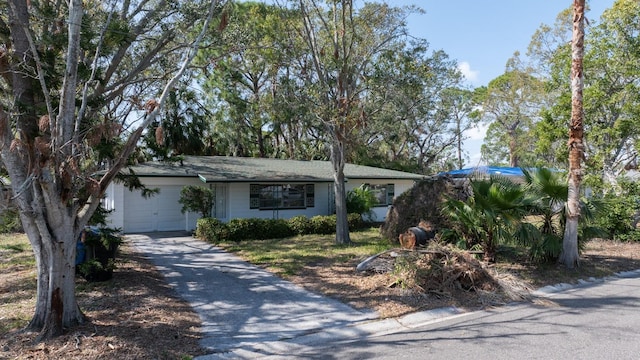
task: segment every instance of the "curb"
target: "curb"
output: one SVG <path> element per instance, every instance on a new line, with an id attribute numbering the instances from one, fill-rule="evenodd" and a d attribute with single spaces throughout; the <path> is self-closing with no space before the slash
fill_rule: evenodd
<path id="1" fill-rule="evenodd" d="M 315 333 L 294 338 L 288 341 L 292 343 L 310 345 L 328 342 L 334 340 L 361 337 L 372 337 L 390 334 L 404 330 L 416 328 L 443 320 L 453 318 L 470 313 L 454 307 L 442 308 L 408 314 L 400 317 L 375 320 L 362 322 L 353 324 L 343 327 L 321 330 Z"/>
<path id="2" fill-rule="evenodd" d="M 589 286 L 623 278 L 633 278 L 640 277 L 640 269 L 636 269 L 638 270 L 627 271 L 616 273 L 614 275 L 602 278 L 597 278 L 591 277 L 587 279 L 581 279 L 577 280 L 577 284 L 572 284 L 562 283 L 554 285 L 549 285 L 541 288 L 532 292 L 532 295 L 539 296 L 552 296 L 553 294 L 583 286 Z"/>
<path id="3" fill-rule="evenodd" d="M 268 342 L 239 344 L 235 347 L 222 352 L 195 357 L 194 360 L 243 359 L 276 358 L 282 354 L 292 354 L 313 346 L 338 341 L 358 339 L 386 335 L 416 328 L 441 321 L 471 314 L 474 312 L 467 312 L 455 307 L 446 307 L 408 314 L 400 317 L 394 318 L 371 320 L 355 323 L 340 327 L 321 329 L 311 333 L 302 334 L 296 337 Z"/>
<path id="4" fill-rule="evenodd" d="M 244 343 L 222 352 L 195 357 L 194 360 L 243 359 L 274 359 L 283 358 L 283 354 L 294 354 L 312 346 L 346 340 L 382 336 L 416 328 L 437 322 L 473 314 L 479 311 L 464 312 L 464 310 L 454 307 L 446 307 L 408 314 L 395 318 L 368 320 L 339 327 L 320 329 L 310 333 L 303 333 L 296 337 L 261 343 Z M 546 286 L 532 292 L 533 296 L 551 297 L 555 294 L 578 287 L 594 285 L 617 279 L 640 277 L 640 269 L 630 271 L 620 272 L 606 278 L 597 278 L 579 279 L 576 284 L 559 283 L 559 284 Z"/>

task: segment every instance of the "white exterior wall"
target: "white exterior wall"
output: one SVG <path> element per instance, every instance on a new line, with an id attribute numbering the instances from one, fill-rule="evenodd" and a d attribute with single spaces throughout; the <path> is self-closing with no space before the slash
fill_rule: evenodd
<path id="1" fill-rule="evenodd" d="M 331 195 L 333 188 L 333 183 L 315 183 L 315 205 L 313 208 L 285 210 L 281 209 L 277 210 L 268 210 L 250 209 L 250 183 L 231 183 L 229 186 L 229 215 L 228 219 L 220 219 L 224 221 L 235 218 L 278 218 L 287 219 L 299 215 L 303 215 L 310 217 L 317 215 L 330 215 L 333 207 L 330 201 L 334 201 Z M 416 183 L 412 180 L 380 180 L 376 179 L 366 180 L 356 179 L 358 180 L 349 180 L 346 185 L 346 190 L 349 191 L 364 184 L 394 184 L 394 197 L 398 196 L 412 187 Z M 372 209 L 373 215 L 372 221 L 384 221 L 388 211 L 389 205 L 376 207 Z"/>
<path id="2" fill-rule="evenodd" d="M 107 226 L 113 228 L 123 228 L 124 224 L 124 213 L 123 209 L 124 199 L 124 193 L 125 189 L 123 185 L 112 182 L 108 187 L 105 193 L 105 196 L 102 201 L 105 210 L 112 211 L 107 218 Z"/>

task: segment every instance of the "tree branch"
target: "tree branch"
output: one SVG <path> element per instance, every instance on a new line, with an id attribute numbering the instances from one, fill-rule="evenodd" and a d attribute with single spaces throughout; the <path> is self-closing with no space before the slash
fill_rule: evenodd
<path id="1" fill-rule="evenodd" d="M 112 15 L 115 8 L 115 4 L 112 4 L 111 9 L 108 16 L 105 24 L 101 32 L 96 49 L 92 63 L 92 71 L 89 79 L 85 82 L 82 94 L 81 101 L 81 106 L 77 116 L 74 131 L 74 135 L 75 139 L 74 143 L 79 143 L 79 138 L 80 125 L 84 117 L 87 108 L 88 98 L 88 93 L 89 85 L 94 81 L 96 73 L 98 66 L 98 61 L 104 38 L 109 25 L 111 22 Z"/>
<path id="2" fill-rule="evenodd" d="M 166 101 L 166 98 L 187 69 L 187 68 L 197 54 L 201 42 L 208 29 L 216 9 L 221 0 L 212 0 L 207 17 L 199 34 L 192 44 L 187 55 L 178 71 L 166 85 L 154 109 L 148 114 L 146 118 L 134 132 L 129 137 L 126 142 L 120 155 L 112 166 L 101 178 L 99 182 L 99 195 L 92 195 L 89 199 L 88 204 L 93 204 L 101 198 L 107 187 L 124 166 L 129 156 L 133 151 L 144 129 L 155 120 Z M 88 217 L 91 212 L 89 211 L 84 213 L 81 223 L 88 221 Z"/>
<path id="3" fill-rule="evenodd" d="M 53 147 L 53 151 L 61 151 L 66 154 L 72 154 L 72 145 L 66 150 L 66 144 L 73 139 L 75 119 L 76 117 L 75 106 L 76 93 L 80 47 L 80 43 L 81 23 L 83 15 L 83 7 L 82 0 L 70 0 L 68 30 L 68 45 L 62 91 L 60 99 L 59 111 L 56 122 L 56 132 L 52 134 L 52 141 L 56 142 L 59 148 Z M 51 122 L 53 122 L 52 116 L 50 115 Z"/>

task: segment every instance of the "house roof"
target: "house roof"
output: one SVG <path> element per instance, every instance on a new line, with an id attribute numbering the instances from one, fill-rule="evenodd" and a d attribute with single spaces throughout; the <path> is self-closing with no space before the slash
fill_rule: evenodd
<path id="1" fill-rule="evenodd" d="M 198 177 L 205 182 L 251 182 L 255 181 L 270 182 L 292 181 L 297 182 L 333 182 L 333 172 L 331 162 L 314 160 L 310 161 L 258 158 L 211 156 L 184 156 L 183 161 L 174 163 L 162 162 L 157 161 L 144 163 L 130 167 L 140 177 Z M 344 170 L 346 179 L 392 179 L 419 180 L 425 177 L 422 175 L 361 165 L 346 164 Z"/>

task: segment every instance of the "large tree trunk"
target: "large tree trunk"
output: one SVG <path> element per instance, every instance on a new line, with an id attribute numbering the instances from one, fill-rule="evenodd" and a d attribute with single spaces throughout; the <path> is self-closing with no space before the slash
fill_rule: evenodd
<path id="1" fill-rule="evenodd" d="M 33 330 L 40 331 L 39 339 L 46 339 L 63 334 L 63 329 L 72 327 L 86 321 L 77 303 L 75 295 L 75 246 L 76 242 L 69 239 L 74 239 L 73 225 L 69 223 L 72 219 L 68 218 L 63 220 L 64 224 L 59 224 L 46 240 L 45 238 L 42 242 L 45 254 L 44 258 L 48 263 L 44 271 L 38 273 L 38 293 L 42 292 L 43 297 L 29 326 Z M 30 239 L 39 237 L 40 233 L 28 234 Z"/>
<path id="2" fill-rule="evenodd" d="M 64 329 L 86 321 L 77 303 L 75 295 L 75 276 L 76 234 L 79 234 L 79 225 L 74 225 L 76 218 L 75 213 L 68 208 L 57 193 L 43 194 L 42 188 L 55 188 L 55 184 L 46 182 L 47 175 L 40 180 L 33 180 L 32 184 L 26 189 L 20 189 L 20 184 L 14 185 L 14 192 L 20 194 L 16 199 L 20 211 L 23 227 L 30 241 L 36 261 L 37 279 L 36 307 L 32 318 L 27 327 L 31 331 L 40 332 L 39 340 L 46 339 L 62 334 Z M 3 151 L 3 159 L 7 165 L 5 158 L 7 153 Z M 10 172 L 15 172 L 15 167 Z"/>
<path id="3" fill-rule="evenodd" d="M 518 145 L 517 142 L 517 133 L 515 129 L 511 129 L 508 131 L 509 137 L 509 159 L 510 167 L 518 167 L 519 165 Z"/>
<path id="4" fill-rule="evenodd" d="M 61 191 L 64 187 L 56 176 L 47 171 L 48 164 L 39 163 L 43 151 L 35 142 L 39 133 L 37 108 L 42 108 L 44 94 L 37 86 L 31 74 L 37 63 L 34 57 L 28 31 L 30 27 L 27 3 L 23 1 L 11 0 L 9 13 L 13 47 L 12 78 L 11 85 L 15 104 L 12 119 L 5 113 L 0 116 L 0 128 L 2 135 L 2 161 L 11 179 L 15 201 L 19 209 L 23 227 L 29 239 L 36 259 L 37 279 L 36 307 L 28 328 L 39 332 L 42 339 L 62 334 L 64 328 L 72 326 L 84 320 L 75 297 L 75 252 L 74 229 L 75 213 L 67 207 Z M 72 17 L 70 22 L 80 33 L 81 0 L 74 0 L 71 6 L 79 16 Z M 74 89 L 70 99 L 73 117 L 75 102 L 75 77 L 66 85 Z M 62 136 L 71 137 L 69 130 L 60 128 L 56 132 Z M 20 136 L 14 138 L 14 130 L 10 127 L 15 119 L 16 129 Z M 77 52 L 74 60 L 77 66 Z M 78 73 L 73 67 L 71 72 Z M 70 128 L 74 129 L 72 120 Z M 69 41 L 79 41 L 75 38 Z"/>
<path id="5" fill-rule="evenodd" d="M 344 143 L 335 138 L 331 145 L 331 160 L 333 167 L 336 213 L 336 244 L 348 244 L 351 242 L 350 237 L 347 216 L 346 197 L 346 193 L 344 171 Z"/>
<path id="6" fill-rule="evenodd" d="M 584 16 L 585 0 L 573 0 L 573 14 L 572 60 L 571 71 L 572 102 L 571 121 L 569 136 L 569 175 L 568 186 L 567 217 L 563 242 L 563 248 L 559 258 L 559 262 L 569 268 L 573 268 L 579 264 L 578 241 L 578 224 L 580 216 L 580 189 L 582 177 L 581 162 L 584 150 L 583 139 L 583 124 L 584 120 L 583 99 L 583 65 L 584 43 Z"/>

